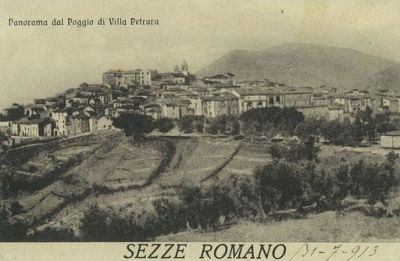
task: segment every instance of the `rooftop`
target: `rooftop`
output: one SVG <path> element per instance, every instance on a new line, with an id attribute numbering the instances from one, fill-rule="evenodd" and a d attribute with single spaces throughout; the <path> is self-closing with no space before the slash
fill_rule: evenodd
<path id="1" fill-rule="evenodd" d="M 221 95 L 207 96 L 201 97 L 201 100 L 206 101 L 218 101 L 229 100 L 238 99 L 235 95 L 228 93 L 226 93 Z"/>
<path id="2" fill-rule="evenodd" d="M 385 133 L 380 136 L 400 136 L 400 131 L 394 131 L 386 133 Z"/>
<path id="3" fill-rule="evenodd" d="M 17 123 L 22 124 L 41 124 L 50 123 L 52 120 L 50 118 L 46 117 L 40 117 L 38 118 L 23 118 L 18 121 L 17 122 Z"/>

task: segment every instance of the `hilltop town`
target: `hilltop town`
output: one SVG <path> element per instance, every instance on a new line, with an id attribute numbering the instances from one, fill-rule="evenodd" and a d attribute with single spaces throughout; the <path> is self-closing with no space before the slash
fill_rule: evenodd
<path id="1" fill-rule="evenodd" d="M 249 80 L 238 82 L 234 74 L 229 72 L 199 78 L 190 72 L 188 64 L 184 61 L 180 66 L 176 65 L 173 71 L 160 73 L 156 70 L 137 69 L 133 70 L 110 70 L 103 73 L 102 82 L 93 84 L 83 83 L 76 87 L 67 90 L 53 97 L 42 98 L 38 97 L 33 103 L 24 105 L 16 104 L 2 110 L 0 116 L 0 128 L 10 134 L 14 144 L 27 140 L 55 137 L 66 137 L 114 128 L 111 119 L 119 116 L 123 112 L 132 112 L 148 115 L 155 119 L 163 118 L 178 119 L 188 115 L 204 116 L 206 118 L 213 118 L 223 115 L 239 115 L 253 108 L 280 107 L 293 107 L 304 114 L 305 118 L 325 119 L 331 121 L 353 120 L 358 113 L 370 108 L 376 113 L 383 112 L 400 112 L 400 96 L 390 91 L 381 91 L 373 93 L 358 88 L 339 94 L 334 87 L 326 86 L 289 86 L 266 79 L 262 81 L 253 81 Z"/>
<path id="2" fill-rule="evenodd" d="M 31 104 L 15 104 L 3 110 L 0 116 L 0 198 L 3 209 L 0 213 L 5 223 L 0 234 L 0 241 L 131 241 L 158 240 L 165 241 L 194 240 L 201 241 L 215 234 L 218 239 L 244 240 L 236 237 L 249 230 L 246 240 L 298 240 L 302 233 L 295 229 L 289 231 L 279 228 L 279 233 L 263 233 L 283 224 L 291 224 L 295 218 L 301 223 L 312 222 L 323 228 L 328 223 L 339 232 L 333 235 L 329 232 L 313 234 L 332 237 L 331 241 L 386 239 L 399 238 L 399 231 L 386 224 L 394 224 L 400 212 L 397 203 L 400 165 L 395 149 L 400 148 L 400 95 L 381 89 L 371 94 L 361 87 L 340 93 L 332 86 L 291 86 L 266 79 L 238 81 L 239 75 L 229 72 L 200 77 L 190 72 L 188 64 L 184 61 L 170 72 L 140 69 L 132 70 L 108 70 L 102 74 L 102 83 L 83 83 L 52 97 L 35 99 Z M 373 224 L 374 229 L 369 236 L 363 234 L 365 224 Z"/>

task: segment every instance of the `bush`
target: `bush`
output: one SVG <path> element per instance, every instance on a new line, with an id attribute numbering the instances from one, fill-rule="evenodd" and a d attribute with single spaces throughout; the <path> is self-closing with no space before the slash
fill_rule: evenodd
<path id="1" fill-rule="evenodd" d="M 204 124 L 204 117 L 202 116 L 189 115 L 185 115 L 185 116 L 181 118 L 177 121 L 177 125 L 178 125 L 180 131 L 186 133 L 191 133 L 195 130 L 198 132 L 203 132 Z"/>
<path id="2" fill-rule="evenodd" d="M 119 241 L 142 241 L 147 240 L 148 234 L 146 230 L 149 227 L 142 224 L 138 221 L 139 216 L 133 214 L 129 217 L 122 217 L 118 215 L 110 209 L 106 210 L 99 208 L 96 204 L 86 211 L 82 219 L 80 228 L 83 241 L 98 242 L 103 242 L 110 241 L 114 242 Z"/>
<path id="3" fill-rule="evenodd" d="M 153 201 L 153 205 L 155 210 L 155 216 L 154 229 L 160 234 L 177 233 L 186 226 L 186 217 L 184 207 L 181 202 L 174 200 L 162 198 Z"/>
<path id="4" fill-rule="evenodd" d="M 12 215 L 16 215 L 20 213 L 21 213 L 22 209 L 23 211 L 23 206 L 17 201 L 16 201 L 12 203 L 10 207 L 10 211 Z"/>
<path id="5" fill-rule="evenodd" d="M 317 160 L 319 148 L 315 147 L 315 141 L 313 137 L 308 137 L 305 142 L 294 140 L 287 142 L 274 144 L 269 148 L 269 152 L 273 158 L 280 159 L 285 159 L 290 162 L 296 162 L 302 160 Z"/>
<path id="6" fill-rule="evenodd" d="M 305 168 L 304 166 L 284 161 L 275 161 L 272 163 L 258 167 L 255 171 L 255 177 L 262 206 L 265 213 L 273 212 L 279 209 L 298 208 L 306 205 L 312 196 L 312 192 L 310 182 L 310 175 L 313 175 L 309 171 L 314 169 L 309 167 Z"/>
<path id="7" fill-rule="evenodd" d="M 203 187 L 187 184 L 181 185 L 177 190 L 178 196 L 186 210 L 186 218 L 190 227 L 202 227 L 203 229 L 216 228 L 223 223 L 239 218 L 245 218 L 257 216 L 258 211 L 258 198 L 256 194 L 253 180 L 247 177 L 232 175 L 227 178 L 217 182 L 209 187 Z"/>
<path id="8" fill-rule="evenodd" d="M 26 241 L 27 235 L 28 227 L 26 223 L 18 220 L 14 221 L 11 221 L 10 216 L 10 214 L 3 208 L 0 212 L 0 242 L 15 242 Z"/>
<path id="9" fill-rule="evenodd" d="M 155 125 L 158 129 L 160 132 L 165 133 L 169 131 L 175 126 L 173 120 L 169 118 L 160 118 L 156 120 Z"/>
<path id="10" fill-rule="evenodd" d="M 96 241 L 108 241 L 108 233 L 110 232 L 108 226 L 109 223 L 107 222 L 108 214 L 105 210 L 101 209 L 96 205 L 92 205 L 85 213 L 81 221 L 80 229 L 82 236 L 83 241 L 95 242 Z"/>
<path id="11" fill-rule="evenodd" d="M 157 233 L 162 234 L 175 233 L 185 229 L 188 225 L 193 228 L 211 229 L 215 229 L 226 222 L 231 221 L 237 218 L 246 218 L 256 216 L 258 211 L 258 198 L 255 192 L 255 187 L 252 179 L 245 177 L 240 177 L 232 175 L 228 178 L 218 182 L 208 187 L 201 187 L 191 184 L 181 184 L 176 190 L 178 198 L 164 198 L 153 201 L 153 205 L 155 209 L 155 213 L 153 226 Z"/>
<path id="12" fill-rule="evenodd" d="M 240 124 L 237 116 L 231 115 L 222 115 L 210 120 L 206 129 L 207 133 L 214 134 L 218 134 L 218 133 L 231 135 L 235 135 L 239 134 L 240 130 Z"/>
<path id="13" fill-rule="evenodd" d="M 374 204 L 379 201 L 386 205 L 390 194 L 395 187 L 399 185 L 399 179 L 395 172 L 395 165 L 398 155 L 393 152 L 386 155 L 386 161 L 382 164 L 368 164 L 361 160 L 350 169 L 349 173 L 351 181 L 350 182 L 351 185 L 349 190 L 352 195 L 361 198 L 366 198 L 370 204 Z"/>
<path id="14" fill-rule="evenodd" d="M 305 137 L 316 136 L 320 134 L 321 132 L 321 127 L 325 125 L 327 121 L 328 120 L 322 119 L 309 118 L 304 120 L 304 122 L 300 122 L 296 127 L 295 131 L 295 135 L 299 136 L 300 137 Z"/>

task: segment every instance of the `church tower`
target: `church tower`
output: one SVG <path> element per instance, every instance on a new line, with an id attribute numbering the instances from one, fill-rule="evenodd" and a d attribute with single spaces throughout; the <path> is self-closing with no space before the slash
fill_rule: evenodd
<path id="1" fill-rule="evenodd" d="M 181 72 L 186 76 L 188 76 L 189 71 L 188 68 L 188 64 L 184 59 L 181 66 Z"/>

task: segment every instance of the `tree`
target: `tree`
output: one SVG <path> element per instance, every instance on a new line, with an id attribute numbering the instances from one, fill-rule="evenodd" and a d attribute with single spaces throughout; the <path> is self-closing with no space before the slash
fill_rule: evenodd
<path id="1" fill-rule="evenodd" d="M 191 133 L 195 130 L 198 132 L 203 132 L 204 124 L 204 118 L 203 116 L 189 115 L 185 115 L 177 121 L 177 125 L 178 125 L 180 131 L 186 133 Z"/>
<path id="2" fill-rule="evenodd" d="M 210 186 L 202 187 L 196 185 L 183 183 L 176 190 L 178 197 L 181 202 L 180 207 L 181 211 L 184 215 L 183 220 L 187 220 L 188 224 L 192 227 L 200 227 L 204 229 L 210 228 L 215 229 L 225 222 L 230 221 L 236 218 L 245 218 L 257 216 L 258 211 L 258 197 L 255 191 L 255 186 L 252 178 L 232 175 L 214 183 Z"/>
<path id="3" fill-rule="evenodd" d="M 297 126 L 295 130 L 295 134 L 298 136 L 303 137 L 316 136 L 321 134 L 321 128 L 326 124 L 327 120 L 323 119 L 308 118 L 303 121 L 305 122 L 300 122 Z"/>
<path id="4" fill-rule="evenodd" d="M 303 113 L 298 111 L 295 107 L 284 107 L 281 113 L 282 121 L 280 124 L 280 128 L 285 131 L 287 131 L 290 135 L 294 134 L 295 128 L 296 130 L 297 125 L 304 121 L 304 117 Z"/>
<path id="5" fill-rule="evenodd" d="M 274 135 L 273 131 L 276 130 L 280 132 L 286 132 L 291 135 L 293 134 L 298 124 L 304 121 L 304 115 L 293 107 L 287 108 L 282 108 L 273 106 L 275 107 L 259 108 L 252 109 L 241 114 L 240 119 L 242 123 L 243 131 L 246 134 L 266 135 L 270 136 Z"/>
<path id="6" fill-rule="evenodd" d="M 336 121 L 330 121 L 324 122 L 321 128 L 321 132 L 322 136 L 329 140 L 332 144 L 337 145 L 342 145 L 353 146 L 360 145 L 362 140 L 365 135 L 365 129 L 359 117 L 357 117 L 353 125 L 348 119 L 342 122 Z"/>
<path id="7" fill-rule="evenodd" d="M 163 198 L 152 201 L 153 205 L 156 212 L 156 221 L 154 225 L 156 230 L 159 234 L 178 233 L 181 229 L 185 228 L 187 219 L 185 214 L 186 212 L 181 202 L 164 198 Z"/>
<path id="8" fill-rule="evenodd" d="M 311 168 L 307 167 L 307 171 L 302 167 L 296 164 L 285 162 L 287 161 L 273 161 L 275 162 L 260 166 L 255 171 L 255 178 L 263 209 L 267 213 L 278 209 L 297 208 L 303 206 L 310 197 L 311 193 L 306 193 L 309 188 L 309 177 Z"/>
<path id="9" fill-rule="evenodd" d="M 23 106 L 16 103 L 14 103 L 11 107 L 7 109 L 7 115 L 0 115 L 0 120 L 5 121 L 13 121 L 18 120 L 23 117 L 24 117 L 25 111 Z"/>
<path id="10" fill-rule="evenodd" d="M 314 137 L 307 137 L 304 142 L 302 141 L 291 140 L 291 141 L 273 144 L 269 149 L 269 152 L 273 158 L 280 159 L 285 159 L 290 162 L 295 162 L 303 160 L 308 160 L 310 161 L 317 160 L 319 148 L 315 146 L 315 141 Z"/>
<path id="11" fill-rule="evenodd" d="M 373 110 L 369 107 L 367 107 L 366 110 L 359 112 L 358 116 L 363 124 L 364 124 L 364 135 L 366 135 L 367 136 L 369 141 L 373 141 L 371 140 L 375 139 L 376 133 L 376 124 L 375 119 L 373 116 Z"/>
<path id="12" fill-rule="evenodd" d="M 386 113 L 388 112 L 384 113 L 379 113 L 375 115 L 375 121 L 376 131 L 379 133 L 385 133 L 396 130 L 396 125 L 393 124 L 390 119 L 390 113 Z"/>
<path id="13" fill-rule="evenodd" d="M 0 196 L 3 198 L 8 198 L 16 193 L 15 183 L 14 178 L 15 176 L 12 167 L 5 165 L 1 165 L 0 168 Z"/>
<path id="14" fill-rule="evenodd" d="M 80 225 L 80 230 L 82 234 L 83 241 L 107 241 L 107 237 L 109 229 L 107 222 L 107 216 L 108 216 L 107 212 L 102 209 L 100 209 L 98 205 L 93 205 L 85 212 Z"/>
<path id="15" fill-rule="evenodd" d="M 17 201 L 16 201 L 12 203 L 10 207 L 10 211 L 12 215 L 16 215 L 20 213 L 23 209 L 23 206 Z"/>
<path id="16" fill-rule="evenodd" d="M 339 139 L 342 129 L 342 126 L 340 122 L 338 121 L 325 121 L 321 127 L 321 133 L 323 137 L 329 140 L 329 142 L 333 143 L 334 144 L 339 145 L 340 142 Z"/>
<path id="17" fill-rule="evenodd" d="M 169 131 L 175 126 L 173 120 L 169 118 L 160 118 L 156 120 L 155 125 L 158 129 L 161 132 L 165 133 Z"/>
<path id="18" fill-rule="evenodd" d="M 135 113 L 130 113 L 124 112 L 117 117 L 112 119 L 113 124 L 116 128 L 123 129 L 126 136 L 133 136 L 137 140 L 141 139 L 145 136 L 143 135 L 150 132 L 154 129 L 154 125 L 152 117 L 146 115 Z"/>
<path id="19" fill-rule="evenodd" d="M 213 119 L 209 120 L 208 127 L 207 125 L 206 131 L 211 134 L 218 134 L 216 133 L 235 135 L 239 134 L 240 130 L 240 124 L 238 118 L 234 115 L 221 115 Z"/>
<path id="20" fill-rule="evenodd" d="M 0 212 L 0 242 L 9 242 L 26 241 L 26 238 L 28 227 L 26 223 L 18 220 L 14 221 L 10 221 L 10 215 L 7 210 L 4 207 Z"/>
<path id="21" fill-rule="evenodd" d="M 153 234 L 155 223 L 154 219 L 151 220 L 152 224 L 146 224 L 146 222 L 140 223 L 139 220 L 140 216 L 133 213 L 129 217 L 120 216 L 120 213 L 116 213 L 110 209 L 107 210 L 101 209 L 95 204 L 86 211 L 81 221 L 81 225 L 80 227 L 82 235 L 82 239 L 85 241 L 99 242 L 97 241 L 110 241 L 114 242 L 121 241 L 143 241 L 148 240 L 148 236 Z"/>
<path id="22" fill-rule="evenodd" d="M 310 161 L 317 160 L 319 150 L 320 150 L 319 148 L 315 146 L 315 138 L 314 136 L 310 136 L 306 138 L 305 137 L 304 146 L 304 150 L 305 158 Z"/>
<path id="23" fill-rule="evenodd" d="M 393 152 L 391 152 L 386 156 L 386 160 L 383 164 L 372 163 L 374 164 L 365 163 L 362 159 L 349 170 L 351 182 L 350 193 L 359 198 L 366 198 L 370 204 L 374 204 L 379 201 L 386 205 L 390 194 L 394 187 L 398 186 L 399 182 L 395 172 L 395 164 L 399 156 Z"/>
<path id="24" fill-rule="evenodd" d="M 366 129 L 365 129 L 360 117 L 358 116 L 357 116 L 354 123 L 350 128 L 352 128 L 352 136 L 353 144 L 360 145 L 361 143 L 361 142 L 366 135 Z"/>
<path id="25" fill-rule="evenodd" d="M 339 190 L 339 194 L 337 195 L 340 201 L 341 200 L 345 198 L 345 197 L 349 195 L 351 187 L 351 178 L 349 174 L 349 166 L 347 165 L 342 165 L 336 170 L 335 174 Z"/>
<path id="26" fill-rule="evenodd" d="M 0 145 L 4 142 L 9 141 L 9 134 L 8 136 L 5 132 L 1 131 L 0 132 Z"/>

